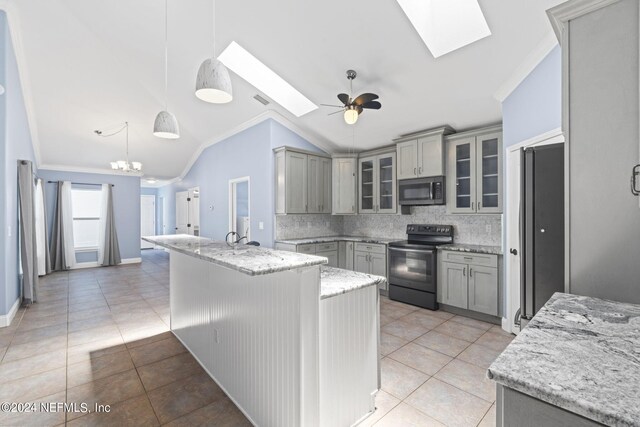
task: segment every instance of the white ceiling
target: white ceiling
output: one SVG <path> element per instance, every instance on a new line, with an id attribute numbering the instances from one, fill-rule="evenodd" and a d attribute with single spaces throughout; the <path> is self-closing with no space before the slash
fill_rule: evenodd
<path id="1" fill-rule="evenodd" d="M 383 109 L 363 113 L 354 128 L 345 124 L 340 114 L 328 116 L 332 109 L 322 107 L 298 119 L 274 103 L 265 107 L 252 98 L 258 91 L 233 74 L 234 101 L 225 105 L 206 104 L 194 96 L 195 77 L 201 61 L 212 54 L 211 0 L 169 1 L 169 110 L 177 116 L 182 130 L 179 141 L 161 140 L 152 135 L 153 118 L 164 106 L 164 0 L 13 0 L 11 19 L 16 19 L 22 41 L 18 54 L 32 121 L 36 128 L 42 165 L 105 169 L 109 162 L 123 157 L 125 138 L 118 136 L 107 139 L 96 137 L 92 130 L 130 121 L 131 160 L 142 161 L 146 175 L 167 179 L 180 175 L 199 146 L 222 136 L 269 109 L 275 110 L 314 139 L 333 149 L 350 148 L 355 143 L 355 149 L 368 149 L 387 144 L 398 135 L 445 124 L 461 129 L 501 121 L 500 105 L 493 95 L 552 31 L 544 11 L 562 0 L 479 0 L 493 35 L 434 60 L 396 1 L 340 0 L 309 1 L 291 0 L 217 0 L 217 50 L 219 54 L 233 39 L 316 103 L 337 103 L 336 94 L 349 91 L 345 71 L 351 67 L 358 72 L 353 91 L 379 93 Z"/>

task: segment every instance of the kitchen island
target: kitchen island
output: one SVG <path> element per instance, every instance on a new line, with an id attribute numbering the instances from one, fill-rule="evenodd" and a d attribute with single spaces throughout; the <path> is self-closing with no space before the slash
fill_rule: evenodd
<path id="1" fill-rule="evenodd" d="M 569 294 L 556 293 L 488 369 L 488 377 L 497 382 L 497 426 L 593 426 L 597 425 L 640 426 L 640 306 Z"/>
<path id="2" fill-rule="evenodd" d="M 378 286 L 385 278 L 323 266 L 327 258 L 244 245 L 230 246 L 225 243 L 187 235 L 143 237 L 147 241 L 170 250 L 170 292 L 171 330 L 243 412 L 254 424 L 264 426 L 321 426 L 352 425 L 374 412 L 374 395 L 380 387 L 378 346 L 379 340 L 379 307 Z"/>

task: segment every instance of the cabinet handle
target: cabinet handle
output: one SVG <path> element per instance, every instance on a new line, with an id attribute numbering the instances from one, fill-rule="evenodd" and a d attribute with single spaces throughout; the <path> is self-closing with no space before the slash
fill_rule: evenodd
<path id="1" fill-rule="evenodd" d="M 414 170 L 414 175 L 417 175 L 417 172 L 415 167 Z"/>
<path id="2" fill-rule="evenodd" d="M 482 209 L 481 208 L 481 202 L 478 202 L 478 210 Z"/>
<path id="3" fill-rule="evenodd" d="M 466 267 L 463 267 L 463 277 L 466 276 Z"/>
<path id="4" fill-rule="evenodd" d="M 308 212 L 308 206 L 309 205 L 305 204 L 305 212 Z"/>
<path id="5" fill-rule="evenodd" d="M 352 212 L 355 212 L 355 205 L 352 205 Z"/>
<path id="6" fill-rule="evenodd" d="M 475 204 L 475 202 L 472 202 L 471 207 L 472 210 L 474 210 Z"/>
<path id="7" fill-rule="evenodd" d="M 418 174 L 421 174 L 422 172 L 422 167 L 419 167 L 418 170 Z"/>
<path id="8" fill-rule="evenodd" d="M 472 277 L 472 271 L 473 271 L 471 267 L 470 266 L 469 273 L 469 277 Z"/>

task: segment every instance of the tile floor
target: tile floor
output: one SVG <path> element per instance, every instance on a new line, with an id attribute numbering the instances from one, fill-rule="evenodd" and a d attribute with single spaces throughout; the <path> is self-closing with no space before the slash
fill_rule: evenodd
<path id="1" fill-rule="evenodd" d="M 161 251 L 144 251 L 142 264 L 54 273 L 41 281 L 39 303 L 19 311 L 11 326 L 0 330 L 0 402 L 64 402 L 77 405 L 98 403 L 111 405 L 111 413 L 64 412 L 0 413 L 0 425 L 137 425 L 185 425 L 244 426 L 250 423 L 169 331 L 168 255 Z M 376 398 L 377 410 L 362 425 L 391 426 L 486 426 L 495 424 L 495 387 L 485 376 L 486 368 L 513 338 L 496 326 L 443 312 L 433 312 L 381 298 L 381 323 L 382 389 Z"/>

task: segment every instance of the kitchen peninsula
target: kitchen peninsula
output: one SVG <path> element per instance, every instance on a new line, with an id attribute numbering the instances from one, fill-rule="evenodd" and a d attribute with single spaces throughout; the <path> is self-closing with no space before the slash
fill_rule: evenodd
<path id="1" fill-rule="evenodd" d="M 379 305 L 378 288 L 385 278 L 325 266 L 327 258 L 244 245 L 229 246 L 225 243 L 188 235 L 143 237 L 147 241 L 170 250 L 170 294 L 171 330 L 252 422 L 257 425 L 312 426 L 353 425 L 374 411 L 374 395 L 380 387 L 378 346 L 379 338 Z"/>
<path id="2" fill-rule="evenodd" d="M 594 426 L 598 425 L 627 426 L 640 426 L 640 387 L 640 306 L 569 294 L 555 293 L 552 297 L 488 369 L 488 376 L 497 382 L 497 426 Z"/>

